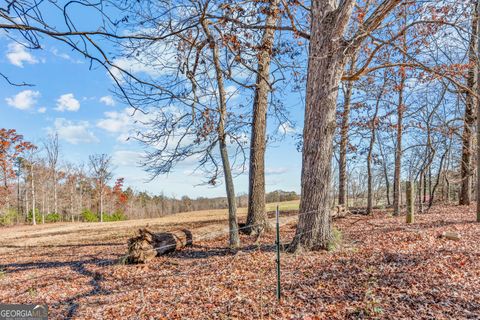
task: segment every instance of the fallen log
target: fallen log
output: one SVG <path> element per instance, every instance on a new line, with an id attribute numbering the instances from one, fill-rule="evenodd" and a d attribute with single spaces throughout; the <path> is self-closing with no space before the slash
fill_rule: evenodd
<path id="1" fill-rule="evenodd" d="M 138 235 L 129 239 L 128 242 L 128 250 L 125 262 L 129 264 L 146 263 L 157 257 L 174 251 L 184 247 L 192 245 L 192 233 L 188 230 L 184 229 L 179 231 L 155 233 L 146 227 L 139 229 Z"/>
<path id="2" fill-rule="evenodd" d="M 351 212 L 343 205 L 336 205 L 334 210 L 331 215 L 333 219 L 338 218 L 343 218 L 347 216 Z"/>
<path id="3" fill-rule="evenodd" d="M 439 236 L 442 238 L 449 239 L 447 240 L 459 241 L 461 237 L 459 233 L 455 232 L 444 232 Z"/>

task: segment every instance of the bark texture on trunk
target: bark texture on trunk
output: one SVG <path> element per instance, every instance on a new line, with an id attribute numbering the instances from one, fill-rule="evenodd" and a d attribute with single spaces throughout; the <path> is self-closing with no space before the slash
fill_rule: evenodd
<path id="1" fill-rule="evenodd" d="M 476 102 L 477 108 L 476 107 L 477 115 L 477 183 L 476 190 L 477 198 L 480 193 L 480 135 L 480 107 L 477 98 Z M 477 0 L 475 3 L 475 9 L 474 13 L 475 23 L 474 27 L 477 37 L 480 36 L 480 1 Z M 480 201 L 477 200 L 477 222 L 480 222 Z M 480 85 L 477 80 L 476 87 L 474 91 L 477 95 L 477 97 L 480 93 Z M 478 59 L 475 62 L 475 68 L 477 75 L 480 71 L 480 67 Z M 477 48 L 476 56 L 480 55 L 480 46 L 478 42 L 478 37 L 477 40 Z"/>
<path id="2" fill-rule="evenodd" d="M 344 38 L 344 34 L 356 2 L 352 0 L 347 0 L 339 2 L 332 0 L 316 0 L 311 3 L 311 19 L 306 99 L 303 140 L 301 188 L 301 197 L 299 219 L 294 239 L 289 247 L 289 251 L 320 249 L 328 249 L 331 238 L 331 218 L 329 204 L 329 196 L 331 184 L 331 164 L 333 148 L 333 137 L 336 126 L 335 112 L 339 84 L 347 58 L 346 54 L 351 55 L 357 51 L 359 46 L 368 33 L 375 29 L 389 12 L 398 4 L 401 0 L 385 0 L 377 7 L 359 28 L 352 40 L 347 42 Z"/>
<path id="3" fill-rule="evenodd" d="M 472 165 L 473 143 L 473 127 L 475 120 L 474 114 L 477 103 L 473 93 L 466 91 L 465 100 L 464 124 L 462 136 L 461 176 L 462 180 L 459 198 L 459 205 L 469 205 L 471 201 L 472 187 L 472 179 L 473 169 Z M 477 59 L 476 55 L 478 50 L 478 37 L 477 30 L 478 18 L 475 10 L 472 19 L 471 34 L 469 48 L 469 60 L 470 68 L 468 74 L 467 84 L 468 88 L 474 92 L 477 84 L 478 75 L 477 74 Z"/>
<path id="4" fill-rule="evenodd" d="M 258 62 L 255 94 L 253 106 L 253 117 L 250 150 L 249 169 L 249 182 L 248 211 L 245 231 L 249 234 L 257 234 L 270 227 L 267 217 L 265 206 L 265 163 L 267 112 L 268 108 L 268 96 L 270 92 L 270 72 L 271 58 L 275 35 L 275 26 L 278 20 L 278 8 L 280 0 L 270 0 L 269 12 L 266 21 L 266 28 L 263 35 L 261 47 L 258 57 Z"/>
<path id="5" fill-rule="evenodd" d="M 301 188 L 300 214 L 295 237 L 289 248 L 289 251 L 327 249 L 331 238 L 331 217 L 328 199 L 331 179 L 331 163 L 333 148 L 333 138 L 336 126 L 335 116 L 339 82 L 341 78 L 346 60 L 343 36 L 348 20 L 353 8 L 353 2 L 338 10 L 334 10 L 330 3 L 325 1 L 313 1 L 311 9 L 312 19 L 309 52 L 308 72 L 303 141 Z"/>
<path id="6" fill-rule="evenodd" d="M 155 233 L 149 229 L 148 226 L 145 228 L 139 229 L 138 235 L 129 239 L 128 242 L 128 251 L 124 261 L 129 264 L 147 263 L 156 257 L 166 254 L 185 247 L 192 245 L 192 233 L 187 229 L 166 233 Z"/>

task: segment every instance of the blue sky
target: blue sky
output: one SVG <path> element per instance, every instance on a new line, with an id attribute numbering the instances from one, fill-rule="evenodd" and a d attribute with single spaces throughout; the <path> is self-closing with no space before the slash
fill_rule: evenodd
<path id="1" fill-rule="evenodd" d="M 42 50 L 28 50 L 5 36 L 0 35 L 0 67 L 3 73 L 9 77 L 11 81 L 33 83 L 34 87 L 17 87 L 9 85 L 6 81 L 0 80 L 0 97 L 2 112 L 0 127 L 15 128 L 28 140 L 38 144 L 50 133 L 58 132 L 61 145 L 62 160 L 76 163 L 87 162 L 88 156 L 95 153 L 106 153 L 112 155 L 115 166 L 115 177 L 125 177 L 126 183 L 138 190 L 177 196 L 187 195 L 193 197 L 205 196 L 209 197 L 225 195 L 224 184 L 214 187 L 201 185 L 202 177 L 197 174 L 190 174 L 196 165 L 190 161 L 178 165 L 169 176 L 162 176 L 147 184 L 148 176 L 139 166 L 142 156 L 142 147 L 134 141 L 125 141 L 135 125 L 128 107 L 115 100 L 111 92 L 114 85 L 104 69 L 95 66 L 90 70 L 89 62 L 60 44 L 48 40 L 42 41 Z M 296 150 L 293 130 L 289 130 L 285 138 L 269 146 L 267 152 L 266 174 L 267 192 L 278 189 L 300 191 L 301 154 Z M 304 110 L 297 96 L 291 96 L 286 104 L 294 122 L 301 125 Z M 239 194 L 248 192 L 248 174 L 242 174 L 235 179 L 236 192 Z M 294 129 L 299 132 L 301 126 Z M 272 131 L 278 128 L 268 128 Z"/>

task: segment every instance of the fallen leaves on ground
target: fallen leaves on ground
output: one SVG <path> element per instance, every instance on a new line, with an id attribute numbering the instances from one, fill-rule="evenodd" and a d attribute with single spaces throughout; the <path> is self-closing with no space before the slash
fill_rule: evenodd
<path id="1" fill-rule="evenodd" d="M 316 252 L 297 254 L 282 253 L 282 299 L 280 303 L 275 298 L 276 280 L 274 234 L 263 236 L 257 246 L 252 237 L 242 236 L 242 247 L 237 250 L 225 249 L 226 236 L 204 241 L 164 257 L 156 258 L 154 262 L 146 265 L 120 265 L 119 260 L 126 251 L 126 238 L 115 238 L 107 243 L 28 247 L 0 255 L 0 302 L 5 303 L 44 303 L 49 305 L 49 314 L 52 319 L 72 318 L 77 319 L 211 319 L 347 319 L 370 318 L 407 319 L 480 319 L 480 223 L 475 223 L 474 207 L 437 206 L 427 214 L 418 214 L 414 225 L 404 224 L 404 217 L 392 217 L 380 210 L 372 216 L 351 216 L 336 221 L 335 226 L 343 233 L 343 244 L 335 252 Z M 291 224 L 282 227 L 282 240 L 287 241 L 293 237 L 295 229 Z M 456 232 L 461 235 L 460 241 L 452 241 L 441 237 L 442 232 Z"/>

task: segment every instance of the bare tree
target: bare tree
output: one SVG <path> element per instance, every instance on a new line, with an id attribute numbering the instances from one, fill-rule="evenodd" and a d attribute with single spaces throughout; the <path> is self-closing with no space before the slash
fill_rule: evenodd
<path id="1" fill-rule="evenodd" d="M 279 18 L 279 6 L 280 0 L 270 0 L 265 25 L 266 29 L 264 30 L 258 58 L 258 63 L 256 80 L 255 95 L 253 105 L 253 116 L 250 147 L 249 170 L 249 197 L 247 219 L 246 224 L 251 227 L 247 229 L 247 233 L 257 234 L 266 229 L 270 228 L 265 207 L 265 164 L 266 138 L 267 117 L 268 103 L 268 95 L 271 89 L 270 78 L 270 68 L 275 36 L 275 27 Z"/>
<path id="2" fill-rule="evenodd" d="M 53 212 L 58 214 L 58 205 L 57 182 L 57 168 L 59 157 L 59 150 L 58 133 L 49 136 L 47 140 L 44 142 L 44 146 L 47 156 L 48 164 L 50 168 L 50 172 L 52 180 L 51 180 L 53 191 L 54 205 Z"/>
<path id="3" fill-rule="evenodd" d="M 473 127 L 475 119 L 474 113 L 478 106 L 478 100 L 475 96 L 475 94 L 478 78 L 478 59 L 477 55 L 478 51 L 478 35 L 477 31 L 479 18 L 477 12 L 478 1 L 475 1 L 472 12 L 470 41 L 468 49 L 468 59 L 469 67 L 467 79 L 467 85 L 470 90 L 465 92 L 465 101 L 464 122 L 462 138 L 462 148 L 461 171 L 462 182 L 459 197 L 459 205 L 469 205 L 471 201 L 473 168 L 472 164 L 473 144 Z"/>
<path id="4" fill-rule="evenodd" d="M 104 198 L 105 188 L 108 182 L 112 177 L 112 170 L 111 157 L 105 154 L 97 154 L 89 156 L 89 162 L 91 171 L 96 184 L 96 187 L 99 198 L 99 208 L 100 222 L 103 222 Z"/>

